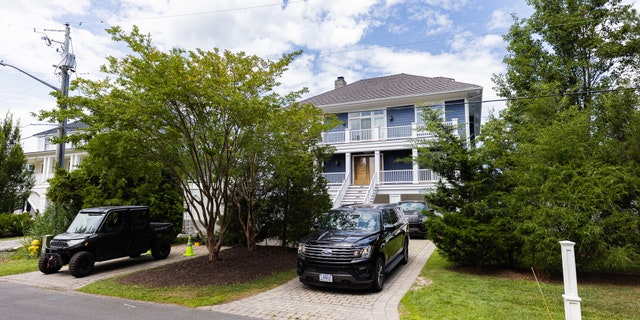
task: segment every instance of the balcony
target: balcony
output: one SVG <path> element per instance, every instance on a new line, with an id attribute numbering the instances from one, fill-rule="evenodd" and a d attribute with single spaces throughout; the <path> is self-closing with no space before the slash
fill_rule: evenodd
<path id="1" fill-rule="evenodd" d="M 436 173 L 429 169 L 421 169 L 417 170 L 417 176 L 414 181 L 414 170 L 410 169 L 408 170 L 382 170 L 378 176 L 380 180 L 377 184 L 385 185 L 398 184 L 415 184 L 434 183 L 440 180 L 440 176 Z M 328 185 L 341 185 L 346 177 L 345 173 L 323 173 L 324 178 L 326 179 Z"/>
<path id="2" fill-rule="evenodd" d="M 342 131 L 336 131 L 324 132 L 322 135 L 322 142 L 325 144 L 339 144 L 355 142 L 382 141 L 386 140 L 403 139 L 426 138 L 432 137 L 434 135 L 421 129 L 415 123 L 411 125 L 388 127 L 378 127 L 370 129 L 352 130 L 347 128 Z M 458 120 L 445 122 L 449 126 L 453 128 L 458 128 Z M 459 132 L 459 130 L 455 130 L 456 136 Z"/>

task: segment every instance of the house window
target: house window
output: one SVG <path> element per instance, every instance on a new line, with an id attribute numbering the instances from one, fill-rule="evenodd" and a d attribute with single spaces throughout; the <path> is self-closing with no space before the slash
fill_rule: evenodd
<path id="1" fill-rule="evenodd" d="M 49 150 L 51 145 L 51 137 L 47 136 L 45 136 L 44 141 L 44 150 Z"/>
<path id="2" fill-rule="evenodd" d="M 440 104 L 432 104 L 432 105 L 416 107 L 415 109 L 416 111 L 416 122 L 418 126 L 423 126 L 424 124 L 423 112 L 424 108 L 431 108 L 433 109 L 442 108 L 442 105 Z"/>
<path id="3" fill-rule="evenodd" d="M 371 111 L 353 112 L 349 113 L 349 124 L 351 132 L 351 141 L 372 140 L 372 128 L 380 128 L 384 127 L 385 123 L 385 117 L 384 110 L 374 110 L 376 111 Z"/>

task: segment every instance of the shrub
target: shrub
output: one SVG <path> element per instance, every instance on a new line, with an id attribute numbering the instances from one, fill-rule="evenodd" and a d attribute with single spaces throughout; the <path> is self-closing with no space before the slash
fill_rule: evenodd
<path id="1" fill-rule="evenodd" d="M 0 236 L 6 237 L 13 236 L 19 236 L 23 235 L 23 230 L 29 230 L 32 222 L 31 217 L 29 213 L 15 214 L 6 213 L 2 213 L 0 216 Z"/>
<path id="2" fill-rule="evenodd" d="M 37 216 L 33 224 L 28 233 L 31 236 L 36 239 L 40 239 L 45 235 L 54 235 L 65 232 L 67 228 L 75 216 L 76 212 L 70 210 L 65 208 L 51 205 L 46 208 L 44 214 Z"/>

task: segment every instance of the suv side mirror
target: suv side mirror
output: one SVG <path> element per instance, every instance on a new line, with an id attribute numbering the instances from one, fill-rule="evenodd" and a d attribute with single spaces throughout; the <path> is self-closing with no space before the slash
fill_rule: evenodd
<path id="1" fill-rule="evenodd" d="M 393 230 L 395 229 L 395 225 L 393 224 L 384 224 L 384 230 L 387 231 Z"/>

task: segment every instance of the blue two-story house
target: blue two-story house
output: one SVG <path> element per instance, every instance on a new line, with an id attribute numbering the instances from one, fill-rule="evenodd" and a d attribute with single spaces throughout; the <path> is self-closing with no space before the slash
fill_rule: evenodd
<path id="1" fill-rule="evenodd" d="M 442 121 L 452 125 L 458 134 L 470 143 L 480 130 L 482 102 L 482 87 L 443 77 L 427 77 L 403 74 L 361 80 L 350 84 L 341 76 L 335 82 L 335 89 L 307 99 L 301 103 L 311 103 L 322 109 L 326 114 L 335 114 L 342 124 L 323 134 L 322 143 L 336 147 L 332 159 L 324 163 L 325 175 L 335 207 L 349 203 L 390 203 L 405 200 L 422 200 L 424 195 L 440 178 L 428 168 L 420 168 L 415 161 L 402 161 L 418 157 L 415 140 L 429 138 L 429 133 L 418 129 L 423 126 L 422 107 L 444 108 Z"/>

